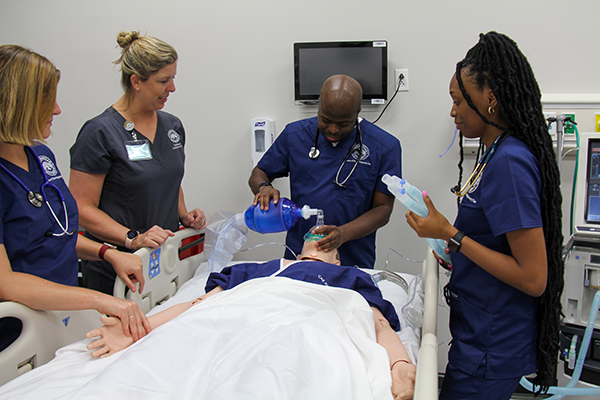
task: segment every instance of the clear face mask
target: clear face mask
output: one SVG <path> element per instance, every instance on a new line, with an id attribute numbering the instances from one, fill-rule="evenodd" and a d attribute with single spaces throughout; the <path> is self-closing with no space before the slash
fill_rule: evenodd
<path id="1" fill-rule="evenodd" d="M 313 241 L 317 241 L 327 236 L 328 235 L 322 234 L 316 234 L 312 233 L 315 229 L 320 227 L 324 225 L 324 215 L 323 211 L 319 209 L 317 213 L 317 218 L 316 225 L 310 228 L 306 234 L 304 236 L 304 241 L 307 242 Z"/>

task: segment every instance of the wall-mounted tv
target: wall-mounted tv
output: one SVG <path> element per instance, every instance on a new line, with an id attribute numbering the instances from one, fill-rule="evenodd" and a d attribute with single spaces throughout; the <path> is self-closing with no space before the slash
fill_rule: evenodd
<path id="1" fill-rule="evenodd" d="M 353 77 L 361 84 L 363 91 L 363 102 L 374 104 L 383 104 L 387 99 L 387 40 L 373 41 L 316 42 L 300 42 L 294 43 L 294 77 L 295 81 L 294 98 L 296 104 L 317 104 L 320 90 L 323 83 L 328 77 L 337 74 L 344 74 Z"/>

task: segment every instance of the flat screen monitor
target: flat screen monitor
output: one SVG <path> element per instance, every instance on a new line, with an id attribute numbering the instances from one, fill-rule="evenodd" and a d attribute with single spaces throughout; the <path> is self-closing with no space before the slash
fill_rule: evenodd
<path id="1" fill-rule="evenodd" d="M 593 224 L 600 224 L 600 138 L 589 139 L 588 143 L 587 176 L 585 189 L 586 195 L 585 222 Z"/>
<path id="2" fill-rule="evenodd" d="M 294 75 L 295 81 L 294 100 L 300 104 L 317 104 L 321 87 L 324 81 L 332 75 L 343 74 L 351 76 L 361 84 L 363 91 L 363 102 L 375 104 L 383 104 L 387 99 L 387 40 L 379 41 L 327 42 L 300 42 L 294 43 Z"/>
<path id="3" fill-rule="evenodd" d="M 575 239 L 600 243 L 600 133 L 596 132 L 585 132 L 580 134 L 577 175 L 575 178 L 575 192 L 572 206 L 573 220 L 573 235 Z"/>

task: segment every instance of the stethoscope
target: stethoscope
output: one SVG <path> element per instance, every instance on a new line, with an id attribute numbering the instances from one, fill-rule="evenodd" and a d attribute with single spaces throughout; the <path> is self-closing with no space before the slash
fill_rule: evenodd
<path id="1" fill-rule="evenodd" d="M 353 143 L 344 159 L 339 168 L 334 179 L 333 183 L 342 188 L 348 188 L 344 185 L 352 175 L 358 164 L 362 156 L 363 144 L 361 131 L 360 126 L 360 120 L 357 120 L 356 126 L 357 130 L 357 134 Z M 339 182 L 339 176 L 343 167 L 348 160 L 351 155 L 357 150 L 357 143 L 359 144 L 358 149 L 358 157 L 356 162 L 347 176 L 342 182 Z M 317 126 L 313 145 L 310 150 L 308 154 L 309 158 L 313 160 L 317 159 L 320 155 L 320 151 L 317 146 L 318 137 L 320 132 L 317 123 Z"/>
<path id="2" fill-rule="evenodd" d="M 499 143 L 505 138 L 507 133 L 503 132 L 484 153 L 481 158 L 473 172 L 467 181 L 459 191 L 458 185 L 450 189 L 457 197 L 462 197 L 466 195 L 476 183 L 480 177 L 487 164 L 495 152 Z"/>
<path id="3" fill-rule="evenodd" d="M 54 219 L 57 223 L 62 231 L 61 233 L 54 233 L 50 231 L 46 232 L 45 236 L 54 236 L 73 235 L 75 230 L 69 232 L 69 220 L 65 201 L 60 189 L 49 181 L 41 161 L 30 147 L 25 147 L 26 150 L 30 151 L 33 156 L 36 160 L 44 178 L 44 182 L 40 188 L 40 192 L 34 192 L 30 189 L 15 175 L 0 162 L 0 167 L 20 185 L 27 193 L 27 199 L 35 208 L 41 208 L 44 202 L 50 211 Z M 50 205 L 46 195 L 46 188 L 50 187 L 55 190 L 63 206 L 65 218 L 65 226 L 61 223 L 53 209 Z"/>

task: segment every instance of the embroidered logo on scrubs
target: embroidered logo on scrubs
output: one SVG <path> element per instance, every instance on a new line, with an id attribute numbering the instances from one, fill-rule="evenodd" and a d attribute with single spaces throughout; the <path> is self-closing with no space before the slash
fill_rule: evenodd
<path id="1" fill-rule="evenodd" d="M 471 197 L 470 194 L 475 192 L 480 184 L 481 176 L 479 176 L 479 177 L 473 185 L 469 190 L 465 197 L 466 198 L 472 203 L 475 204 L 477 204 L 477 200 Z"/>
<path id="2" fill-rule="evenodd" d="M 52 160 L 48 157 L 44 155 L 42 155 L 38 156 L 44 170 L 50 181 L 61 178 L 61 177 L 58 170 Z"/>
<path id="3" fill-rule="evenodd" d="M 479 185 L 481 180 L 481 176 L 479 176 L 475 183 L 473 185 L 470 189 L 468 193 L 474 193 L 477 189 Z"/>
<path id="4" fill-rule="evenodd" d="M 170 129 L 167 134 L 172 143 L 172 147 L 174 150 L 182 147 L 181 139 L 181 135 L 179 133 L 172 129 Z"/>
<path id="5" fill-rule="evenodd" d="M 323 276 L 319 274 L 318 277 L 322 282 L 325 286 L 329 286 L 328 282 L 326 280 Z"/>
<path id="6" fill-rule="evenodd" d="M 363 164 L 372 165 L 370 164 L 372 163 L 364 161 L 370 156 L 370 150 L 364 143 L 362 146 L 361 158 L 360 158 L 359 162 Z M 360 144 L 356 144 L 353 148 L 352 157 L 356 161 L 358 157 L 358 151 Z"/>

